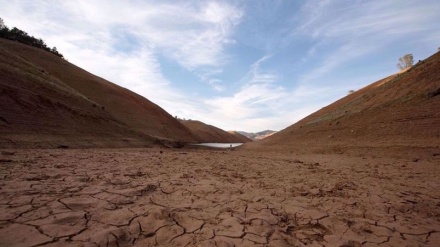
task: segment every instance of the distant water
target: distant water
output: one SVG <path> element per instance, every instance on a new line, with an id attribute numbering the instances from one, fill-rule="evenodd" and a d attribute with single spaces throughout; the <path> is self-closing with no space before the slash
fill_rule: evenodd
<path id="1" fill-rule="evenodd" d="M 201 143 L 199 144 L 193 144 L 195 145 L 211 147 L 220 148 L 227 148 L 236 147 L 241 145 L 244 143 Z"/>

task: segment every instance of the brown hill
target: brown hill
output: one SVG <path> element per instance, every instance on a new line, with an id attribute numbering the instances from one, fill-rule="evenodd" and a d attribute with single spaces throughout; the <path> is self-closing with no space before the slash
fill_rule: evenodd
<path id="1" fill-rule="evenodd" d="M 231 134 L 237 138 L 238 142 L 238 143 L 242 143 L 253 142 L 253 140 L 252 139 L 247 137 L 236 131 L 228 131 L 229 134 Z"/>
<path id="2" fill-rule="evenodd" d="M 248 145 L 247 149 L 269 149 L 290 151 L 310 149 L 317 151 L 334 151 L 341 152 L 348 148 L 369 148 L 382 147 L 405 148 L 422 148 L 426 147 L 436 149 L 440 148 L 440 53 L 437 53 L 404 72 L 387 77 L 349 95 L 310 115 L 293 125 L 261 141 Z"/>
<path id="3" fill-rule="evenodd" d="M 178 120 L 193 132 L 199 142 L 210 143 L 208 142 L 229 143 L 240 143 L 251 142 L 251 140 L 235 132 L 233 133 L 227 132 L 214 126 L 205 124 L 205 123 L 199 121 L 189 120 Z"/>
<path id="4" fill-rule="evenodd" d="M 178 121 L 158 106 L 143 97 L 92 74 L 44 50 L 0 38 L 0 131 L 1 135 L 0 142 L 1 146 L 14 146 L 57 145 L 57 143 L 66 143 L 78 146 L 119 146 L 150 143 L 157 138 L 164 139 L 181 140 L 191 142 L 197 141 L 192 133 Z"/>

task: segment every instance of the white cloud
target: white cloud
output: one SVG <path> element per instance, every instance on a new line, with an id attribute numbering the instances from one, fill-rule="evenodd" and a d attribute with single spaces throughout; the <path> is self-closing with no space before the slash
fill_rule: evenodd
<path id="1" fill-rule="evenodd" d="M 140 40 L 142 45 L 163 53 L 172 58 L 182 65 L 189 69 L 196 69 L 202 66 L 218 66 L 225 62 L 224 46 L 233 42 L 230 36 L 233 28 L 240 22 L 243 12 L 237 8 L 224 2 L 208 2 L 188 1 L 169 2 L 157 1 L 143 2 L 107 1 L 97 0 L 95 1 L 71 1 L 51 2 L 47 1 L 29 2 L 14 1 L 3 4 L 5 19 L 33 33 L 43 36 L 49 41 L 55 36 L 68 34 L 72 38 L 77 39 L 77 45 L 87 46 L 90 41 L 96 41 L 103 45 L 110 43 L 119 30 L 132 34 Z M 19 20 L 22 16 L 26 16 L 28 20 Z M 33 9 L 29 13 L 28 9 Z M 62 14 L 63 18 L 59 18 Z"/>
<path id="2" fill-rule="evenodd" d="M 228 130 L 236 129 L 239 126 L 246 130 L 255 131 L 261 130 L 268 122 L 281 119 L 278 115 L 283 107 L 282 103 L 288 96 L 284 88 L 276 84 L 278 77 L 276 74 L 261 69 L 261 65 L 271 57 L 266 55 L 260 59 L 250 66 L 249 70 L 246 74 L 240 81 L 242 85 L 239 91 L 230 96 L 223 96 L 204 100 L 204 102 L 211 110 L 203 118 L 208 120 L 213 119 L 217 119 L 216 121 L 219 125 Z"/>
<path id="3" fill-rule="evenodd" d="M 393 0 L 387 1 L 374 0 L 370 1 L 359 1 L 351 3 L 349 8 L 345 2 L 337 1 L 308 1 L 302 10 L 302 24 L 297 27 L 296 32 L 304 34 L 310 35 L 316 38 L 326 38 L 349 39 L 364 37 L 370 35 L 387 37 L 388 35 L 407 34 L 434 28 L 437 29 L 436 24 L 430 21 L 437 16 L 437 14 L 440 10 L 440 4 L 434 4 L 426 5 L 414 0 L 404 1 Z"/>
<path id="4" fill-rule="evenodd" d="M 336 99 L 341 89 L 335 89 L 330 86 L 299 84 L 290 90 L 279 85 L 279 75 L 275 72 L 264 69 L 264 63 L 270 63 L 271 55 L 266 55 L 259 59 L 250 66 L 248 71 L 240 81 L 241 87 L 239 91 L 230 96 L 217 97 L 213 99 L 205 100 L 204 103 L 210 107 L 211 111 L 206 113 L 202 116 L 202 120 L 207 122 L 215 120 L 218 125 L 227 130 L 235 130 L 239 126 L 244 130 L 257 132 L 268 128 L 267 126 L 278 131 L 296 122 L 325 105 Z"/>
<path id="5" fill-rule="evenodd" d="M 248 85 L 253 84 L 269 84 L 274 83 L 277 79 L 278 76 L 274 73 L 269 72 L 265 71 L 266 72 L 261 72 L 261 64 L 266 61 L 272 57 L 270 55 L 266 55 L 261 58 L 255 62 L 255 63 L 250 66 L 250 69 L 246 75 L 241 81 Z"/>
<path id="6" fill-rule="evenodd" d="M 143 37 L 150 42 L 155 48 L 159 48 L 168 56 L 174 59 L 183 66 L 191 70 L 195 69 L 202 66 L 217 66 L 221 65 L 225 62 L 226 56 L 223 52 L 223 47 L 232 42 L 230 35 L 233 27 L 238 24 L 243 14 L 240 10 L 224 3 L 211 2 L 190 5 L 184 4 L 175 4 L 164 6 L 156 6 L 154 7 L 162 10 L 149 17 L 137 31 L 139 36 Z"/>
<path id="7" fill-rule="evenodd" d="M 300 120 L 325 105 L 336 99 L 338 91 L 328 87 L 302 86 L 289 90 L 275 85 L 267 84 L 256 84 L 241 88 L 241 90 L 232 96 L 228 97 L 220 97 L 204 102 L 209 105 L 212 111 L 203 113 L 205 114 L 199 118 L 208 123 L 215 123 L 226 130 L 243 130 L 257 132 L 268 128 L 276 130 L 281 130 Z M 326 98 L 330 95 L 334 97 L 330 99 Z"/>
<path id="8" fill-rule="evenodd" d="M 146 97 L 172 113 L 183 114 L 195 108 L 192 104 L 196 103 L 177 91 L 161 72 L 161 65 L 158 60 L 159 55 L 166 56 L 197 74 L 203 74 L 203 81 L 219 91 L 224 89 L 216 75 L 222 72 L 220 66 L 226 62 L 227 56 L 224 52 L 224 47 L 234 42 L 230 37 L 234 27 L 239 23 L 243 13 L 240 9 L 225 2 L 207 1 L 179 1 L 175 2 L 155 1 L 106 1 L 102 0 L 90 1 L 51 1 L 25 2 L 16 0 L 2 3 L 1 15 L 9 26 L 16 26 L 38 37 L 42 37 L 50 45 L 56 44 L 59 51 L 71 62 L 93 73 L 138 93 Z M 179 107 L 175 106 L 179 101 Z"/>
<path id="9" fill-rule="evenodd" d="M 219 68 L 205 68 L 203 69 L 199 69 L 196 73 L 196 74 L 200 79 L 202 81 L 207 83 L 218 92 L 221 92 L 225 90 L 225 88 L 222 82 L 222 80 L 216 77 L 224 72 L 224 70 Z"/>
<path id="10" fill-rule="evenodd" d="M 440 11 L 440 4 L 422 4 L 418 1 L 411 0 L 407 1 L 383 1 L 374 0 L 370 1 L 358 1 L 351 3 L 348 8 L 346 2 L 336 1 L 309 1 L 302 8 L 298 26 L 293 31 L 294 35 L 312 38 L 316 44 L 309 49 L 307 56 L 302 59 L 303 63 L 309 60 L 316 59 L 316 61 L 311 69 L 303 73 L 300 77 L 300 84 L 322 84 L 328 81 L 328 74 L 341 73 L 340 67 L 350 67 L 350 62 L 360 58 L 370 56 L 398 44 L 402 46 L 411 40 L 413 47 L 431 45 L 434 38 L 420 34 L 424 32 L 436 33 L 439 29 L 437 23 L 432 22 Z M 395 68 L 392 64 L 387 71 L 390 75 Z M 417 41 L 416 36 L 422 37 Z"/>
<path id="11" fill-rule="evenodd" d="M 360 46 L 354 42 L 352 43 L 347 43 L 336 48 L 329 54 L 325 56 L 321 56 L 320 61 L 316 64 L 314 68 L 309 71 L 305 72 L 301 75 L 299 80 L 303 84 L 311 84 L 316 83 L 317 80 L 321 81 L 320 84 L 326 81 L 324 77 L 327 74 L 332 73 L 336 69 L 342 65 L 356 58 L 364 55 L 369 53 L 376 47 L 374 44 L 366 43 Z"/>
<path id="12" fill-rule="evenodd" d="M 340 68 L 347 67 L 353 61 L 391 47 L 395 43 L 402 44 L 403 37 L 412 37 L 407 41 L 418 47 L 439 42 L 439 31 L 437 14 L 440 10 L 440 4 L 430 0 L 421 2 L 416 0 L 364 1 L 351 1 L 311 0 L 304 3 L 300 12 L 292 11 L 293 26 L 283 26 L 269 33 L 277 35 L 273 36 L 258 29 L 260 25 L 255 25 L 255 39 L 248 41 L 253 48 L 264 50 L 267 45 L 270 55 L 264 56 L 251 65 L 241 80 L 226 81 L 226 68 L 232 57 L 226 52 L 231 45 L 242 45 L 234 39 L 234 35 L 245 14 L 242 8 L 235 6 L 233 1 L 171 1 L 153 0 L 149 1 L 89 0 L 41 1 L 0 0 L 0 14 L 8 26 L 16 26 L 37 37 L 43 38 L 49 45 L 54 46 L 71 62 L 93 73 L 138 93 L 156 103 L 172 114 L 181 117 L 198 119 L 225 129 L 258 131 L 269 128 L 276 129 L 284 128 L 343 95 L 355 85 L 371 82 L 376 76 L 357 75 L 356 82 L 351 78 L 339 78 L 337 83 L 331 76 L 345 72 Z M 211 86 L 218 96 L 212 98 L 188 96 L 177 90 L 175 85 L 167 79 L 160 61 L 164 57 L 173 61 L 194 75 L 199 81 Z M 280 57 L 280 51 L 290 57 L 295 51 L 280 50 L 276 44 L 294 42 L 297 37 L 306 44 L 296 49 L 308 49 L 304 58 L 296 58 L 304 69 L 288 68 L 298 72 L 294 79 L 285 78 L 289 71 L 276 68 L 268 70 L 265 65 Z M 261 14 L 269 13 L 263 16 L 257 15 L 248 19 L 267 22 L 269 29 L 272 18 L 276 18 L 280 12 L 286 11 L 280 1 L 276 3 L 262 4 Z M 241 67 L 252 57 L 244 53 L 236 56 L 234 63 Z M 279 59 L 276 64 L 283 68 L 285 59 Z M 388 73 L 383 70 L 375 75 L 382 76 Z M 291 28 L 293 34 L 287 35 L 285 30 Z M 247 56 L 241 61 L 240 55 Z"/>

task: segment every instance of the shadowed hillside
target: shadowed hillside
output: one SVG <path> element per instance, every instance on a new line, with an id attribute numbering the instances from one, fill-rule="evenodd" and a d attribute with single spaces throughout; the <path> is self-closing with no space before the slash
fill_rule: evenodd
<path id="1" fill-rule="evenodd" d="M 250 144 L 247 148 L 265 148 L 291 151 L 305 149 L 319 150 L 342 151 L 347 147 L 412 147 L 416 148 L 429 147 L 438 148 L 440 144 L 440 53 L 437 53 L 404 72 L 387 77 L 353 93 L 308 116 L 295 124 L 259 142 Z"/>
<path id="2" fill-rule="evenodd" d="M 230 143 L 240 143 L 251 142 L 252 140 L 235 132 L 231 133 L 223 130 L 211 125 L 208 125 L 204 123 L 199 121 L 189 120 L 178 120 L 193 132 L 199 142 L 207 142 Z"/>
<path id="3" fill-rule="evenodd" d="M 3 146 L 32 145 L 31 143 L 41 143 L 49 141 L 55 145 L 59 143 L 69 143 L 81 146 L 95 145 L 102 146 L 112 146 L 108 139 L 118 142 L 126 143 L 133 139 L 135 143 L 141 139 L 142 144 L 146 139 L 149 143 L 156 138 L 178 140 L 190 142 L 196 141 L 192 133 L 184 126 L 161 108 L 143 97 L 94 75 L 69 63 L 61 58 L 44 50 L 7 40 L 0 39 L 0 86 L 1 94 L 0 123 L 2 135 L 1 142 Z"/>

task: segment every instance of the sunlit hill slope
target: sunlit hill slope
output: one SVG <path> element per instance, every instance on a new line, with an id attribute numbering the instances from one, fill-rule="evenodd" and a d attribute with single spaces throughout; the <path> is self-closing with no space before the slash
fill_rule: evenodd
<path id="1" fill-rule="evenodd" d="M 317 151 L 341 151 L 349 147 L 405 147 L 422 148 L 427 147 L 436 148 L 440 147 L 440 52 L 418 63 L 408 70 L 388 77 L 373 83 L 325 107 L 283 130 L 261 141 L 248 145 L 249 150 L 262 148 L 269 149 L 291 151 L 306 149 L 311 149 Z"/>

